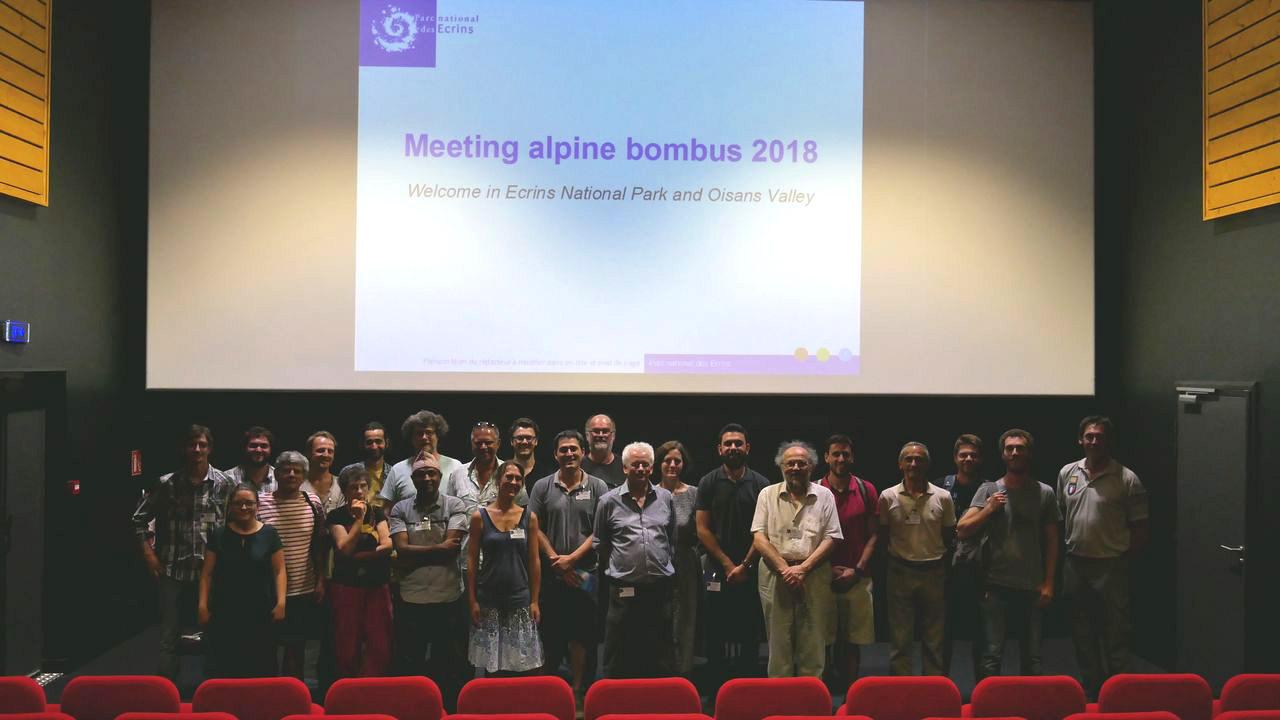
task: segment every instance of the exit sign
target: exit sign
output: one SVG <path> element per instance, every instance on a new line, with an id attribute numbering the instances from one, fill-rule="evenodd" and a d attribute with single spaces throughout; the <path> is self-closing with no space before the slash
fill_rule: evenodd
<path id="1" fill-rule="evenodd" d="M 30 343 L 30 323 L 23 321 L 6 320 L 4 323 L 4 341 L 10 343 Z"/>

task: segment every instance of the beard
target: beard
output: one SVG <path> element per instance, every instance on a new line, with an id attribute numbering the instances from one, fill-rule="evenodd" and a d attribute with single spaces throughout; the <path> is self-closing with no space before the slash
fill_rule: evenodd
<path id="1" fill-rule="evenodd" d="M 734 452 L 725 454 L 722 458 L 723 464 L 730 469 L 739 469 L 746 465 L 746 454 Z"/>

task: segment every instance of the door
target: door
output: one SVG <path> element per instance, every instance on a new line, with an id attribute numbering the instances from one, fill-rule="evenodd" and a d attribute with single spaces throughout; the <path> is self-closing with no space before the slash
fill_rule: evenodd
<path id="1" fill-rule="evenodd" d="M 1176 539 L 1178 671 L 1200 673 L 1214 688 L 1245 669 L 1249 559 L 1247 544 L 1247 511 L 1257 493 L 1255 472 L 1254 409 L 1257 387 L 1252 383 L 1205 383 L 1187 382 L 1178 384 L 1177 439 L 1177 522 Z"/>

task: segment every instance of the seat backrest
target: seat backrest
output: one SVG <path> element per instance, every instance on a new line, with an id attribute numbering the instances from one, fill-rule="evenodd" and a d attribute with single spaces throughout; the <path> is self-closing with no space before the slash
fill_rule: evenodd
<path id="1" fill-rule="evenodd" d="M 811 677 L 790 678 L 735 678 L 724 683 L 718 692 L 715 703 L 715 720 L 762 720 L 770 715 L 787 714 L 823 716 L 832 716 L 831 696 L 825 686 L 819 679 Z"/>
<path id="2" fill-rule="evenodd" d="M 380 714 L 390 716 L 395 720 L 441 720 L 444 715 L 441 692 L 434 681 L 421 676 L 366 678 L 346 678 L 336 681 L 327 692 L 324 704 L 326 715 Z"/>
<path id="3" fill-rule="evenodd" d="M 1175 714 L 1167 711 L 1147 711 L 1145 712 L 1121 712 L 1115 713 L 1093 712 L 1086 712 L 1078 713 L 1068 716 L 1067 720 L 1179 720 Z"/>
<path id="4" fill-rule="evenodd" d="M 147 712 L 178 713 L 181 709 L 181 700 L 177 689 L 172 681 L 163 676 L 78 676 L 71 679 L 62 691 L 59 710 L 79 720 L 115 720 L 118 715 L 128 712 Z"/>
<path id="5" fill-rule="evenodd" d="M 275 678 L 217 679 L 206 680 L 198 687 L 193 697 L 192 712 L 205 712 L 214 711 L 230 713 L 239 720 L 280 720 L 290 714 L 312 714 L 311 699 L 308 689 L 299 679 L 288 677 Z"/>
<path id="6" fill-rule="evenodd" d="M 701 701 L 696 689 L 690 681 L 682 677 L 646 679 L 601 679 L 592 684 L 587 692 L 584 703 L 584 720 L 597 720 L 600 716 L 608 714 L 632 715 L 653 714 L 701 714 Z"/>
<path id="7" fill-rule="evenodd" d="M 1121 674 L 1107 679 L 1099 691 L 1098 700 L 1098 711 L 1104 713 L 1127 712 L 1169 711 L 1183 720 L 1211 720 L 1213 700 L 1212 692 L 1208 684 L 1202 677 L 1192 674 Z"/>
<path id="8" fill-rule="evenodd" d="M 1239 710 L 1280 710 L 1280 674 L 1242 674 L 1230 678 L 1224 685 L 1220 694 L 1220 709 L 1222 713 Z"/>
<path id="9" fill-rule="evenodd" d="M 701 713 L 612 713 L 601 715 L 596 720 L 714 720 L 711 716 Z M 455 716 L 450 716 L 451 719 Z"/>
<path id="10" fill-rule="evenodd" d="M 478 714 L 455 713 L 448 715 L 449 720 L 558 720 L 557 717 L 548 713 L 510 713 Z"/>
<path id="11" fill-rule="evenodd" d="M 559 720 L 575 720 L 576 706 L 571 687 L 562 678 L 550 676 L 507 678 L 480 678 L 471 680 L 464 685 L 458 696 L 458 713 L 487 715 L 506 714 L 548 713 Z"/>
<path id="12" fill-rule="evenodd" d="M 26 676 L 8 676 L 0 678 L 0 713 L 43 713 L 46 709 L 46 698 L 43 688 L 31 678 Z"/>
<path id="13" fill-rule="evenodd" d="M 1069 715 L 1085 711 L 1087 706 L 1086 696 L 1080 683 L 1075 678 L 1067 676 L 996 676 L 983 679 L 975 687 L 971 696 L 970 717 L 992 718 L 1003 716 L 1014 716 L 1032 720 L 1062 720 Z"/>
<path id="14" fill-rule="evenodd" d="M 845 713 L 852 715 L 867 715 L 879 720 L 922 720 L 927 717 L 960 717 L 962 713 L 962 703 L 960 694 L 953 681 L 946 677 L 936 676 L 916 677 L 866 677 L 856 680 L 851 686 L 846 696 Z"/>
<path id="15" fill-rule="evenodd" d="M 1280 720 L 1280 710 L 1266 710 L 1257 709 L 1253 710 L 1239 710 L 1222 712 L 1215 716 L 1214 720 Z"/>
<path id="16" fill-rule="evenodd" d="M 393 717 L 385 714 L 361 714 L 353 713 L 333 714 L 327 712 L 321 715 L 309 714 L 298 714 L 286 716 L 281 720 L 397 720 Z"/>
<path id="17" fill-rule="evenodd" d="M 22 713 L 0 713 L 0 720 L 76 720 L 70 716 L 62 712 L 40 711 L 42 712 Z"/>
<path id="18" fill-rule="evenodd" d="M 116 720 L 237 720 L 234 716 L 223 712 L 213 712 L 195 713 L 191 712 L 181 713 L 128 712 L 117 716 Z"/>
<path id="19" fill-rule="evenodd" d="M 793 715 L 771 715 L 763 720 L 834 720 L 838 717 L 842 720 L 874 720 L 866 716 L 815 716 Z"/>

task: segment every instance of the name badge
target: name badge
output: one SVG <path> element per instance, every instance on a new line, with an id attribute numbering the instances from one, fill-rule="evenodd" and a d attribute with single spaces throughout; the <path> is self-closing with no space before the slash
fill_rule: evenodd
<path id="1" fill-rule="evenodd" d="M 581 489 L 576 491 L 573 497 L 574 500 L 591 500 L 591 495 L 589 489 Z"/>
<path id="2" fill-rule="evenodd" d="M 206 512 L 201 515 L 201 522 L 207 524 L 212 524 L 217 522 L 216 514 L 211 512 Z"/>
<path id="3" fill-rule="evenodd" d="M 416 523 L 413 529 L 421 531 L 429 531 L 432 525 L 430 518 L 424 518 L 417 523 Z"/>
<path id="4" fill-rule="evenodd" d="M 706 589 L 711 592 L 720 592 L 721 588 L 721 583 L 718 581 L 709 581 L 706 585 Z"/>
<path id="5" fill-rule="evenodd" d="M 920 525 L 922 521 L 921 513 L 917 510 L 911 510 L 908 514 L 905 520 L 905 524 L 912 525 Z"/>
<path id="6" fill-rule="evenodd" d="M 635 597 L 636 592 L 634 587 L 619 587 L 619 597 L 624 598 Z"/>
<path id="7" fill-rule="evenodd" d="M 524 540 L 526 537 L 526 531 L 522 528 L 516 528 L 510 531 L 511 539 L 516 540 Z"/>
<path id="8" fill-rule="evenodd" d="M 803 536 L 803 533 L 801 529 L 797 527 L 789 527 L 784 530 L 784 540 L 793 541 L 801 540 Z"/>

